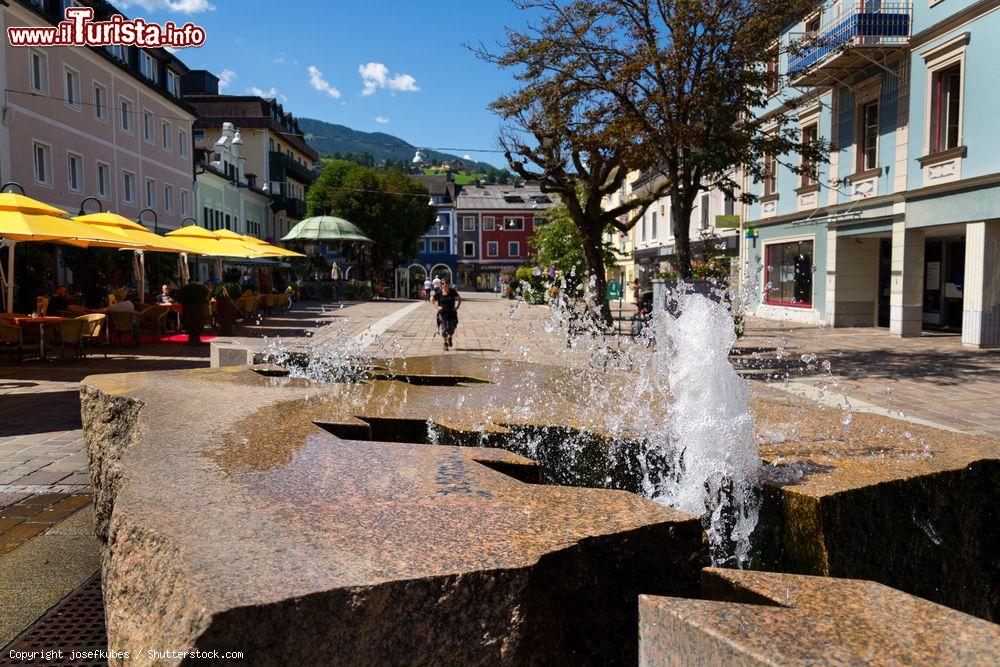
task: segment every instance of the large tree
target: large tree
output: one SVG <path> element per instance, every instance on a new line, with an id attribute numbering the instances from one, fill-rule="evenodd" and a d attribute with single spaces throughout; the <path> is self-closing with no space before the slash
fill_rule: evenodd
<path id="1" fill-rule="evenodd" d="M 319 178 L 309 189 L 306 196 L 308 216 L 334 214 L 356 224 L 374 241 L 373 258 L 375 267 L 397 264 L 415 255 L 418 238 L 435 223 L 435 215 L 430 203 L 427 188 L 399 169 L 377 170 L 351 162 L 340 160 L 327 160 Z"/>
<path id="2" fill-rule="evenodd" d="M 523 30 L 510 30 L 498 54 L 477 48 L 479 55 L 515 72 L 521 88 L 498 99 L 492 107 L 521 132 L 507 130 L 502 141 L 514 170 L 541 180 L 543 187 L 561 192 L 571 180 L 584 188 L 580 207 L 592 206 L 623 183 L 625 168 L 643 171 L 642 185 L 633 192 L 634 209 L 609 211 L 615 228 L 626 231 L 636 223 L 652 199 L 669 194 L 677 248 L 678 272 L 683 279 L 691 276 L 690 219 L 699 192 L 715 187 L 745 202 L 754 199 L 748 192 L 739 192 L 738 169 L 757 181 L 767 177 L 764 155 L 800 154 L 802 159 L 789 167 L 794 171 L 812 170 L 826 155 L 823 141 L 803 145 L 790 113 L 778 111 L 762 120 L 760 111 L 767 105 L 775 74 L 767 68 L 781 30 L 815 4 L 812 0 L 518 0 L 514 4 L 538 17 Z M 599 254 L 597 212 L 576 212 L 571 199 L 571 213 L 580 224 L 589 257 Z"/>

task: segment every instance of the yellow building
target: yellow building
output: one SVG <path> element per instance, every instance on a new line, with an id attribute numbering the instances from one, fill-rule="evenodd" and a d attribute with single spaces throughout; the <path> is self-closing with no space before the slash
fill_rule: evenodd
<path id="1" fill-rule="evenodd" d="M 621 286 L 624 301 L 631 304 L 634 300 L 630 283 L 635 279 L 634 244 L 635 227 L 625 234 L 616 230 L 606 236 L 606 241 L 612 244 L 617 253 L 616 264 L 608 269 L 606 277 L 609 284 L 613 281 L 617 281 Z M 604 201 L 604 205 L 606 210 L 617 206 L 630 197 L 632 185 L 639 175 L 637 171 L 629 174 L 618 191 L 606 197 Z"/>

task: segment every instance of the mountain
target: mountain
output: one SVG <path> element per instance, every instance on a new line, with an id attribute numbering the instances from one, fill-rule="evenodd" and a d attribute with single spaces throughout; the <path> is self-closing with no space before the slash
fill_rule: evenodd
<path id="1" fill-rule="evenodd" d="M 307 143 L 323 156 L 330 156 L 336 153 L 366 153 L 371 155 L 376 163 L 389 159 L 402 159 L 408 162 L 413 158 L 418 147 L 390 134 L 379 132 L 367 132 L 355 130 L 345 126 L 309 118 L 299 118 L 298 123 Z M 466 160 L 458 156 L 431 150 L 421 149 L 428 161 L 439 160 L 462 163 L 462 168 L 470 171 L 485 172 L 495 167 L 487 163 Z"/>

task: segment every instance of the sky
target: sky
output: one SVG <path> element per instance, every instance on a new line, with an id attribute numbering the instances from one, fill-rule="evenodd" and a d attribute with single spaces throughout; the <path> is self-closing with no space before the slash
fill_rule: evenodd
<path id="1" fill-rule="evenodd" d="M 528 17 L 505 0 L 283 0 L 279 2 L 256 0 L 118 0 L 113 3 L 130 16 L 181 24 L 189 20 L 206 29 L 207 38 L 204 46 L 175 52 L 190 69 L 209 69 L 225 83 L 222 93 L 275 96 L 292 114 L 342 124 L 358 130 L 387 132 L 418 146 L 442 150 L 503 166 L 502 156 L 472 149 L 497 149 L 498 119 L 485 107 L 500 94 L 512 90 L 515 84 L 511 73 L 477 59 L 463 44 L 482 42 L 492 48 L 503 38 L 505 26 L 521 27 Z"/>

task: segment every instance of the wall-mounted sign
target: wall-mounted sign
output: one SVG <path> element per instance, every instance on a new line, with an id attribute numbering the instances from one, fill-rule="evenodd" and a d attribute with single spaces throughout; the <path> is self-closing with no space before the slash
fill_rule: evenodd
<path id="1" fill-rule="evenodd" d="M 739 228 L 741 218 L 739 215 L 715 215 L 715 227 L 718 229 Z"/>
<path id="2" fill-rule="evenodd" d="M 747 228 L 745 231 L 745 239 L 754 239 L 758 238 L 759 234 L 758 229 L 754 228 Z"/>

